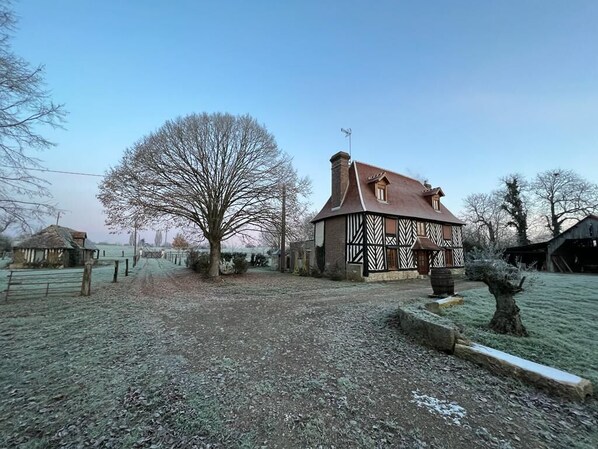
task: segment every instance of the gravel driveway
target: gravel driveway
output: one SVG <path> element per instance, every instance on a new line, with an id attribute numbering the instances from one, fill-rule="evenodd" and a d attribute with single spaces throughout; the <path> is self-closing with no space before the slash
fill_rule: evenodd
<path id="1" fill-rule="evenodd" d="M 251 435 L 258 446 L 277 447 L 504 447 L 592 447 L 596 440 L 596 402 L 580 405 L 548 396 L 517 381 L 493 375 L 475 365 L 415 344 L 397 330 L 394 316 L 397 306 L 424 297 L 431 292 L 428 280 L 375 284 L 359 284 L 293 276 L 267 271 L 254 271 L 242 277 L 226 278 L 219 285 L 202 282 L 190 271 L 172 269 L 168 261 L 149 261 L 137 280 L 144 299 L 179 336 L 172 349 L 178 351 L 190 362 L 189 369 L 204 373 L 214 399 L 221 404 L 227 423 Z M 481 287 L 479 283 L 457 282 L 457 291 Z"/>

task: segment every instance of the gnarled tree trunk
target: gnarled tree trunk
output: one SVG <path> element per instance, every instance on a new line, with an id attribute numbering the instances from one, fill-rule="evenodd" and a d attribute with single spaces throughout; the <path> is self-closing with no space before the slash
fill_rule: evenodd
<path id="1" fill-rule="evenodd" d="M 492 319 L 489 324 L 490 328 L 498 333 L 519 336 L 528 336 L 527 331 L 523 325 L 519 313 L 520 310 L 516 304 L 513 296 L 523 290 L 521 287 L 525 279 L 524 277 L 518 286 L 511 283 L 505 278 L 486 278 L 484 281 L 495 298 L 496 302 L 496 310 Z"/>

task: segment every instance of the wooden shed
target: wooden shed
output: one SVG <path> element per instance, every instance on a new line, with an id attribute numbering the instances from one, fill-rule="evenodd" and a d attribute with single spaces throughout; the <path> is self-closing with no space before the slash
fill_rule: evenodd
<path id="1" fill-rule="evenodd" d="M 511 263 L 520 262 L 527 264 L 535 263 L 538 269 L 553 272 L 575 272 L 580 273 L 591 272 L 598 273 L 598 215 L 589 215 L 573 226 L 547 242 L 517 247 L 508 248 L 505 253 Z"/>
<path id="2" fill-rule="evenodd" d="M 13 262 L 10 268 L 59 268 L 81 266 L 89 261 L 93 261 L 96 248 L 87 238 L 87 233 L 56 225 L 52 225 L 13 246 Z"/>

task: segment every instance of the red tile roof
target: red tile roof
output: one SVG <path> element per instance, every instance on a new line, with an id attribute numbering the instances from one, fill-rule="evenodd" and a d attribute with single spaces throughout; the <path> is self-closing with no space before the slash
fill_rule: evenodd
<path id="1" fill-rule="evenodd" d="M 412 218 L 418 218 L 423 220 L 458 224 L 465 224 L 452 214 L 441 202 L 439 211 L 435 210 L 426 196 L 431 190 L 426 188 L 422 183 L 412 178 L 361 162 L 353 161 L 349 168 L 349 184 L 342 201 L 341 206 L 332 211 L 330 198 L 312 222 L 316 222 L 329 217 L 361 212 L 368 212 Z M 376 199 L 374 184 L 368 182 L 382 174 L 388 179 L 387 192 L 387 202 L 381 202 Z M 431 189 L 437 193 L 443 195 L 441 188 Z"/>

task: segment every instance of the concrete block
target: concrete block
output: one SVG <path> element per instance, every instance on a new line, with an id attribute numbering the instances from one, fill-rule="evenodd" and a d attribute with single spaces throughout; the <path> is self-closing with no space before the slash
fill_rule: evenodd
<path id="1" fill-rule="evenodd" d="M 455 346 L 454 355 L 481 365 L 492 371 L 518 378 L 526 382 L 548 390 L 559 395 L 574 399 L 583 400 L 594 393 L 591 382 L 576 375 L 537 363 L 491 348 L 474 343 L 467 345 L 459 341 Z"/>

